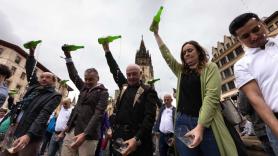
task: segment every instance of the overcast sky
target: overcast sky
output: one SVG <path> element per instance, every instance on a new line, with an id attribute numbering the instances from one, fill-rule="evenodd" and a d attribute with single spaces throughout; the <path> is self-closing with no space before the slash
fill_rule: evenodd
<path id="1" fill-rule="evenodd" d="M 160 34 L 170 49 L 174 56 L 179 60 L 179 55 L 181 46 L 185 41 L 192 40 L 196 40 L 210 52 L 212 46 L 216 46 L 218 41 L 223 42 L 223 35 L 229 35 L 228 26 L 232 19 L 238 15 L 245 12 L 252 12 L 256 13 L 261 17 L 269 16 L 277 10 L 278 0 L 50 0 L 46 1 L 38 0 L 0 0 L 0 39 L 22 46 L 27 41 L 40 39 L 44 42 L 37 48 L 37 59 L 44 65 L 62 79 L 69 79 L 66 67 L 64 60 L 59 57 L 63 55 L 60 47 L 65 43 L 72 44 L 84 45 L 86 49 L 73 52 L 72 56 L 79 73 L 82 78 L 85 69 L 91 67 L 97 68 L 100 74 L 100 80 L 109 90 L 109 92 L 112 96 L 117 88 L 109 71 L 102 48 L 97 42 L 97 37 L 113 34 L 117 34 L 122 35 L 122 39 L 114 42 L 110 44 L 110 48 L 123 73 L 127 64 L 134 63 L 136 52 L 139 48 L 142 34 L 144 37 L 145 45 L 152 57 L 155 77 L 162 79 L 156 83 L 156 88 L 160 96 L 171 91 L 176 85 L 176 78 L 164 61 L 159 51 L 153 35 L 149 30 L 152 18 L 161 5 L 165 6 L 160 25 Z"/>

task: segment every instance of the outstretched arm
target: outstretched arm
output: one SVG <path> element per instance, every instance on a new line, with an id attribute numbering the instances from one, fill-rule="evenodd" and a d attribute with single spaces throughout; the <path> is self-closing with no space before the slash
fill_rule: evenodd
<path id="1" fill-rule="evenodd" d="M 33 48 L 31 48 L 29 52 L 29 56 L 27 58 L 26 64 L 25 66 L 27 78 L 28 83 L 29 81 L 29 86 L 36 84 L 38 84 L 38 79 L 36 74 L 36 70 L 35 69 L 37 61 L 36 61 L 34 57 L 35 49 Z"/>
<path id="2" fill-rule="evenodd" d="M 158 32 L 159 29 L 158 26 L 156 26 L 154 31 L 154 35 L 157 43 L 159 47 L 161 53 L 166 62 L 175 75 L 178 76 L 178 74 L 181 68 L 181 64 L 177 62 L 177 61 L 172 55 L 170 51 L 161 38 Z"/>
<path id="3" fill-rule="evenodd" d="M 80 91 L 83 88 L 84 84 L 83 80 L 82 80 L 78 74 L 78 73 L 72 60 L 72 58 L 70 52 L 65 50 L 65 49 L 62 48 L 63 52 L 64 50 L 64 54 L 66 57 L 66 63 L 69 76 L 72 81 Z"/>
<path id="4" fill-rule="evenodd" d="M 118 88 L 122 88 L 123 84 L 126 84 L 127 82 L 127 80 L 123 73 L 121 71 L 117 63 L 113 57 L 111 52 L 109 48 L 109 44 L 108 43 L 104 43 L 103 46 L 103 50 L 104 48 L 105 55 L 107 62 L 108 65 L 110 69 L 110 71 L 113 75 L 114 80 L 117 84 L 120 87 Z"/>

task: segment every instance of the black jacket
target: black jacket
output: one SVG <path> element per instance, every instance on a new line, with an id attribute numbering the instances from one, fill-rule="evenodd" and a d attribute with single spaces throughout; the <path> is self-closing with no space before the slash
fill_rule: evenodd
<path id="1" fill-rule="evenodd" d="M 142 145 L 151 146 L 152 142 L 151 138 L 152 128 L 154 124 L 156 112 L 156 96 L 157 94 L 155 90 L 151 87 L 140 82 L 140 86 L 133 101 L 133 113 L 131 117 L 130 118 L 134 124 L 129 126 L 134 127 L 135 132 L 134 135 L 142 141 Z M 115 81 L 119 87 L 121 91 L 116 103 L 116 109 L 114 109 L 115 116 L 117 116 L 117 112 L 122 110 L 119 109 L 119 108 L 121 101 L 122 96 L 124 93 L 126 87 L 128 87 L 127 82 L 127 80 L 119 68 L 111 53 L 112 52 L 106 52 L 106 57 L 108 65 L 109 65 L 110 71 L 113 75 Z M 115 125 L 118 123 L 112 123 Z M 142 90 L 140 93 L 140 89 Z"/>
<path id="2" fill-rule="evenodd" d="M 43 135 L 46 129 L 48 120 L 50 116 L 56 107 L 57 107 L 61 100 L 62 95 L 56 92 L 54 87 L 50 86 L 48 87 L 43 87 L 38 95 L 34 97 L 32 101 L 28 104 L 28 106 L 24 111 L 23 115 L 21 118 L 15 131 L 15 135 L 16 137 L 20 137 L 26 134 L 32 139 L 41 138 L 42 138 Z M 29 85 L 30 86 L 27 91 L 23 98 L 23 99 L 34 91 L 39 87 L 41 87 L 37 79 L 36 72 L 32 75 L 32 71 L 35 66 L 36 61 L 33 56 L 28 56 L 25 69 L 26 67 L 27 80 L 30 80 Z"/>
<path id="3" fill-rule="evenodd" d="M 86 139 L 91 140 L 98 140 L 99 138 L 101 122 L 108 103 L 108 95 L 109 97 L 108 90 L 102 84 L 98 84 L 98 85 L 92 88 L 89 88 L 89 92 L 87 94 L 87 89 L 83 81 L 79 76 L 73 63 L 74 62 L 69 62 L 68 64 L 67 62 L 67 67 L 70 78 L 74 83 L 79 90 L 80 92 L 77 104 L 73 110 L 67 123 L 67 125 L 69 129 L 69 132 L 73 127 L 75 135 L 77 135 L 84 132 L 86 135 Z"/>

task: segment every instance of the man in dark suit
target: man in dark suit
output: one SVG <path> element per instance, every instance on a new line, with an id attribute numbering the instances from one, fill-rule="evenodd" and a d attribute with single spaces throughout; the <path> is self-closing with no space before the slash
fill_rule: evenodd
<path id="1" fill-rule="evenodd" d="M 127 79 L 123 74 L 119 68 L 109 49 L 108 43 L 104 43 L 103 47 L 107 61 L 110 71 L 113 75 L 115 81 L 119 87 L 120 91 L 114 111 L 113 129 L 112 142 L 114 143 L 117 138 L 122 138 L 127 146 L 127 148 L 120 153 L 124 156 L 128 155 L 135 156 L 152 156 L 153 152 L 152 145 L 152 128 L 155 120 L 156 108 L 156 91 L 151 87 L 144 84 L 140 81 L 141 75 L 141 70 L 139 66 L 135 64 L 129 64 L 126 69 L 126 73 Z M 113 153 L 116 156 L 121 154 L 114 150 Z"/>
<path id="2" fill-rule="evenodd" d="M 159 150 L 160 156 L 166 156 L 170 154 L 170 147 L 171 149 L 173 145 L 174 129 L 174 120 L 176 109 L 173 105 L 172 107 L 172 102 L 173 100 L 170 94 L 166 94 L 164 97 L 164 104 L 160 109 L 158 117 L 154 127 L 154 131 L 157 132 L 159 132 Z"/>
<path id="3" fill-rule="evenodd" d="M 56 79 L 54 75 L 49 72 L 45 72 L 40 75 L 39 79 L 37 78 L 35 69 L 36 61 L 34 55 L 35 50 L 33 47 L 30 51 L 30 55 L 28 56 L 25 68 L 26 68 L 27 79 L 29 82 L 29 87 L 27 91 L 22 100 L 16 103 L 11 111 L 11 125 L 8 131 L 13 129 L 14 133 L 10 131 L 16 139 L 13 144 L 13 148 L 9 152 L 13 153 L 12 155 L 6 151 L 0 153 L 0 156 L 37 156 L 42 138 L 47 125 L 48 120 L 51 114 L 60 102 L 61 98 L 61 95 L 55 91 L 55 85 Z"/>

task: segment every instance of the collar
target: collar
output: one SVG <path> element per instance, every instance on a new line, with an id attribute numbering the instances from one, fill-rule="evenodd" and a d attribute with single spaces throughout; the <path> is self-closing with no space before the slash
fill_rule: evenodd
<path id="1" fill-rule="evenodd" d="M 169 108 L 165 106 L 165 109 L 172 109 L 173 107 L 174 106 L 169 107 Z"/>

